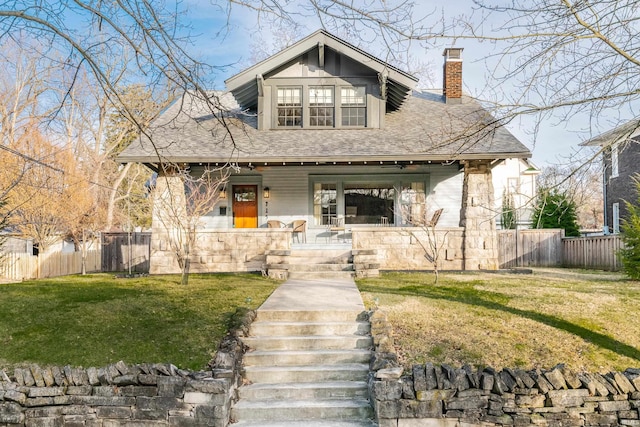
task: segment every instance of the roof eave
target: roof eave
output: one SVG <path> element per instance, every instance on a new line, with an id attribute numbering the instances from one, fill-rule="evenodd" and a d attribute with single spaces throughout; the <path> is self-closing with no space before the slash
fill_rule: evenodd
<path id="1" fill-rule="evenodd" d="M 400 155 L 328 156 L 306 157 L 307 158 L 282 156 L 278 157 L 245 157 L 237 159 L 206 157 L 189 157 L 191 156 L 166 158 L 162 161 L 174 163 L 222 163 L 231 162 L 244 164 L 246 163 L 265 164 L 325 163 L 334 163 L 393 162 L 418 162 L 437 161 L 435 162 L 466 160 L 486 160 L 514 158 L 531 158 L 531 152 L 521 152 L 478 153 L 462 154 L 418 154 Z M 128 156 L 126 157 L 118 157 L 117 161 L 121 163 L 158 163 L 158 157 L 140 156 Z"/>

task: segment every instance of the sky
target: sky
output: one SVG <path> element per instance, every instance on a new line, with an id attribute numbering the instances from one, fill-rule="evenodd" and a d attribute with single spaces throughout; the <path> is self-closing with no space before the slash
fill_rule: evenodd
<path id="1" fill-rule="evenodd" d="M 256 15 L 248 10 L 239 6 L 233 8 L 229 16 L 224 10 L 212 6 L 208 1 L 186 0 L 186 22 L 192 27 L 193 43 L 192 48 L 195 54 L 211 65 L 223 66 L 213 76 L 215 89 L 224 89 L 224 80 L 251 65 L 252 47 L 259 45 L 270 46 L 274 31 L 267 28 L 257 31 L 258 23 Z M 589 137 L 588 129 L 589 117 L 578 114 L 572 121 L 548 119 L 541 124 L 534 138 L 535 121 L 530 118 L 519 118 L 508 124 L 507 128 L 533 152 L 532 162 L 540 167 L 552 164 L 570 164 L 580 148 L 579 144 Z M 491 76 L 487 73 L 484 61 L 486 56 L 495 51 L 496 47 L 486 43 L 465 39 L 456 43 L 456 47 L 463 47 L 463 83 L 465 93 L 482 98 L 483 89 Z M 437 47 L 424 49 L 417 46 L 411 53 L 417 60 L 428 64 L 432 75 L 431 82 L 420 81 L 419 87 L 427 89 L 441 88 L 443 56 L 443 45 Z M 418 10 L 422 13 L 432 11 L 443 16 L 453 16 L 471 8 L 473 4 L 471 0 L 420 0 Z M 301 35 L 302 38 L 322 27 L 318 18 L 305 18 L 300 20 L 304 28 Z M 373 55 L 379 56 L 376 46 L 367 49 Z"/>

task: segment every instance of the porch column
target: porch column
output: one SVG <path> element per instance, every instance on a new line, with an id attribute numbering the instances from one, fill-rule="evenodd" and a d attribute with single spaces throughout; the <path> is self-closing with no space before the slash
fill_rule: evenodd
<path id="1" fill-rule="evenodd" d="M 462 205 L 460 220 L 460 226 L 464 228 L 463 246 L 464 252 L 464 270 L 497 270 L 499 266 L 497 243 L 497 234 L 495 225 L 494 198 L 494 191 L 492 181 L 492 175 L 488 160 L 464 161 L 464 175 Z"/>
<path id="2" fill-rule="evenodd" d="M 170 239 L 175 238 L 176 228 L 176 218 L 186 213 L 186 199 L 183 182 L 179 175 L 174 173 L 161 171 L 158 175 L 155 188 L 152 194 L 153 199 L 152 220 L 152 229 L 150 263 L 150 274 L 171 274 L 180 272 L 176 256 L 171 249 Z"/>

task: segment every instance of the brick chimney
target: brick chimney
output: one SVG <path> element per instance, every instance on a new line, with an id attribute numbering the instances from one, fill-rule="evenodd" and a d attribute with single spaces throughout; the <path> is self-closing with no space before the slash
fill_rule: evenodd
<path id="1" fill-rule="evenodd" d="M 443 55 L 445 59 L 443 70 L 443 94 L 446 103 L 454 104 L 457 103 L 461 103 L 462 91 L 462 52 L 463 48 L 445 48 Z"/>

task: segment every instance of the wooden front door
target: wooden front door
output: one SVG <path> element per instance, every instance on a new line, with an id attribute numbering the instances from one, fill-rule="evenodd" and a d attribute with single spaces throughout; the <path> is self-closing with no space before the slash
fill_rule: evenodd
<path id="1" fill-rule="evenodd" d="M 234 219 L 234 228 L 257 228 L 258 224 L 257 185 L 240 185 L 238 186 L 233 186 L 233 202 L 232 206 Z"/>

